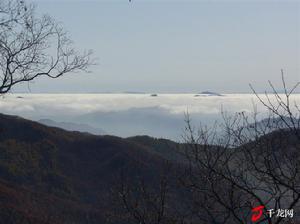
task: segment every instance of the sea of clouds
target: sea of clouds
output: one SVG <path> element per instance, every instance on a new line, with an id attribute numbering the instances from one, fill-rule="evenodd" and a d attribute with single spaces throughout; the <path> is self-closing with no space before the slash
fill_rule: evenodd
<path id="1" fill-rule="evenodd" d="M 11 114 L 21 116 L 32 120 L 49 119 L 59 122 L 70 122 L 83 124 L 87 124 L 91 126 L 105 131 L 105 133 L 125 137 L 136 135 L 148 135 L 179 140 L 183 132 L 184 126 L 185 113 L 189 113 L 192 119 L 195 124 L 201 123 L 207 125 L 213 124 L 215 120 L 221 120 L 221 111 L 225 111 L 229 114 L 240 112 L 252 113 L 255 107 L 260 114 L 266 112 L 263 106 L 253 94 L 227 94 L 222 96 L 218 96 L 187 94 L 158 94 L 156 97 L 149 94 L 7 94 L 0 99 L 0 112 L 6 114 Z M 300 104 L 300 94 L 292 95 L 291 102 Z M 276 100 L 271 96 L 272 101 Z"/>

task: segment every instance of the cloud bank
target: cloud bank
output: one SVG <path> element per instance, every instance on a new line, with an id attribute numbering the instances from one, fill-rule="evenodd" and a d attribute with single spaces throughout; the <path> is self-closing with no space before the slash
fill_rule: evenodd
<path id="1" fill-rule="evenodd" d="M 252 112 L 255 105 L 258 112 L 263 112 L 264 108 L 252 94 L 229 94 L 222 96 L 209 96 L 201 95 L 197 97 L 193 94 L 159 94 L 154 97 L 148 94 L 9 94 L 0 99 L 0 113 L 12 114 L 35 120 L 44 119 L 52 119 L 59 122 L 71 122 L 88 124 L 94 127 L 103 129 L 107 133 L 125 137 L 135 135 L 148 135 L 175 139 L 180 138 L 184 125 L 184 114 L 188 111 L 195 123 L 211 124 L 216 120 L 221 118 L 221 110 L 231 113 L 244 111 L 245 112 Z M 291 101 L 300 103 L 300 95 L 294 95 Z"/>

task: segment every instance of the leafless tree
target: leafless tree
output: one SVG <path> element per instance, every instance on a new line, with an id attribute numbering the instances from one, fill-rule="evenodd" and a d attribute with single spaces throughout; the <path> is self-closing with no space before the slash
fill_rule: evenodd
<path id="1" fill-rule="evenodd" d="M 251 219 L 253 215 L 252 209 L 258 206 L 263 206 L 262 217 L 254 223 L 280 224 L 285 223 L 295 223 L 299 217 L 287 218 L 279 217 L 275 214 L 270 215 L 270 210 L 285 209 L 294 209 L 294 215 L 300 212 L 300 143 L 299 130 L 300 112 L 296 102 L 292 102 L 293 94 L 298 86 L 298 82 L 289 92 L 282 72 L 283 94 L 279 94 L 271 82 L 269 83 L 273 93 L 261 95 L 257 93 L 251 85 L 254 94 L 264 106 L 267 117 L 262 120 L 255 108 L 252 114 L 242 112 L 232 115 L 222 112 L 224 122 L 217 124 L 211 128 L 203 126 L 193 126 L 188 114 L 186 118 L 186 129 L 182 146 L 177 152 L 185 156 L 185 161 L 178 170 L 183 170 L 180 175 L 176 176 L 179 185 L 171 185 L 169 180 L 176 177 L 170 175 L 162 182 L 163 194 L 156 192 L 151 196 L 147 190 L 152 187 L 143 182 L 133 185 L 123 180 L 119 192 L 120 199 L 127 212 L 127 217 L 132 218 L 137 223 L 165 223 L 156 221 L 164 219 L 150 219 L 158 216 L 160 210 L 151 210 L 151 204 L 165 201 L 161 195 L 167 195 L 172 198 L 176 193 L 185 195 L 184 200 L 177 200 L 177 204 L 184 210 L 180 219 L 177 213 L 169 213 L 167 217 L 174 216 L 175 223 L 240 224 L 253 223 Z M 166 189 L 171 190 L 174 194 L 165 194 Z"/>
<path id="2" fill-rule="evenodd" d="M 0 3 L 0 95 L 9 92 L 13 86 L 19 83 L 31 81 L 38 77 L 43 76 L 53 78 L 57 78 L 67 73 L 73 72 L 86 71 L 89 65 L 94 63 L 91 60 L 91 51 L 80 53 L 73 49 L 72 42 L 65 31 L 62 26 L 49 16 L 45 15 L 39 17 L 35 12 L 35 8 L 33 4 L 28 4 L 22 0 L 2 0 Z"/>
<path id="3" fill-rule="evenodd" d="M 186 139 L 187 146 L 186 155 L 190 162 L 189 167 L 181 179 L 181 184 L 194 194 L 191 204 L 191 209 L 196 217 L 201 218 L 202 223 L 251 223 L 251 209 L 259 205 L 264 206 L 263 217 L 255 223 L 293 223 L 293 219 L 273 216 L 269 216 L 270 209 L 295 209 L 299 213 L 300 191 L 300 176 L 299 172 L 300 166 L 299 110 L 296 102 L 291 103 L 291 96 L 298 86 L 298 82 L 289 92 L 282 72 L 282 81 L 284 90 L 284 94 L 279 94 L 271 82 L 268 82 L 274 93 L 262 96 L 253 89 L 254 93 L 267 110 L 269 117 L 261 121 L 257 117 L 257 111 L 250 116 L 243 112 L 230 116 L 223 113 L 224 119 L 221 132 L 203 127 L 195 129 L 192 125 L 189 117 L 187 118 Z"/>
<path id="4" fill-rule="evenodd" d="M 175 207 L 178 202 L 174 196 L 173 187 L 174 189 L 174 180 L 171 180 L 172 175 L 170 175 L 172 166 L 168 162 L 163 168 L 160 173 L 156 174 L 155 181 L 150 181 L 144 176 L 133 177 L 128 173 L 122 173 L 113 189 L 113 196 L 116 201 L 115 208 L 117 209 L 113 214 L 115 219 L 125 221 L 126 219 L 126 223 L 149 224 L 183 224 L 187 223 L 183 215 L 176 211 Z"/>

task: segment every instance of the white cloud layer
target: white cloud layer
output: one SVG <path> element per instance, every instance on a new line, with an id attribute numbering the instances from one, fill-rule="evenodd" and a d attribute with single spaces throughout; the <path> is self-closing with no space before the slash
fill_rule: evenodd
<path id="1" fill-rule="evenodd" d="M 188 111 L 193 114 L 219 114 L 221 108 L 230 112 L 249 111 L 253 111 L 253 105 L 256 104 L 260 110 L 262 110 L 262 106 L 253 94 L 229 94 L 222 96 L 208 96 L 204 95 L 196 97 L 192 94 L 160 94 L 156 97 L 152 97 L 148 94 L 9 94 L 0 99 L 0 112 L 12 114 L 15 113 L 23 115 L 19 113 L 32 113 L 32 116 L 38 115 L 43 116 L 50 114 L 58 113 L 74 115 L 78 115 L 96 112 L 109 112 L 127 110 L 133 108 L 141 108 L 156 107 L 165 109 L 174 114 L 181 114 Z M 300 94 L 292 96 L 292 101 L 300 102 Z"/>
<path id="2" fill-rule="evenodd" d="M 198 122 L 209 123 L 216 119 L 220 118 L 221 107 L 225 111 L 231 113 L 244 111 L 249 112 L 253 111 L 253 106 L 257 105 L 258 112 L 265 112 L 264 108 L 253 94 L 227 94 L 223 96 L 206 96 L 202 95 L 195 97 L 194 94 L 159 94 L 155 97 L 145 94 L 6 94 L 0 101 L 0 112 L 2 113 L 18 115 L 35 120 L 45 118 L 49 118 L 58 121 L 65 121 L 86 123 L 99 128 L 103 129 L 108 133 L 122 136 L 126 136 L 142 134 L 147 134 L 160 137 L 172 137 L 180 135 L 183 125 L 184 113 L 188 111 L 194 120 Z M 292 96 L 291 102 L 300 104 L 300 93 Z M 270 100 L 274 101 L 273 96 Z M 170 129 L 179 129 L 175 131 Z"/>

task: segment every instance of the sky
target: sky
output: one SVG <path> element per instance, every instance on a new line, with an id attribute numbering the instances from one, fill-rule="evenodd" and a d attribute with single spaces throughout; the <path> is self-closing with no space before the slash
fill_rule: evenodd
<path id="1" fill-rule="evenodd" d="M 284 69 L 287 82 L 292 84 L 300 80 L 300 1 L 276 1 L 271 0 L 259 1 L 241 0 L 232 1 L 222 0 L 218 1 L 160 0 L 132 0 L 131 2 L 124 0 L 96 0 L 92 1 L 74 0 L 35 0 L 38 13 L 47 13 L 63 24 L 78 49 L 92 49 L 98 64 L 90 68 L 91 73 L 68 74 L 59 79 L 51 80 L 41 78 L 28 85 L 20 86 L 14 91 L 81 93 L 96 92 L 126 92 L 124 91 L 159 93 L 201 92 L 207 90 L 226 93 L 250 92 L 249 83 L 253 84 L 258 91 L 267 90 L 267 81 L 271 79 L 280 90 L 280 69 Z"/>

